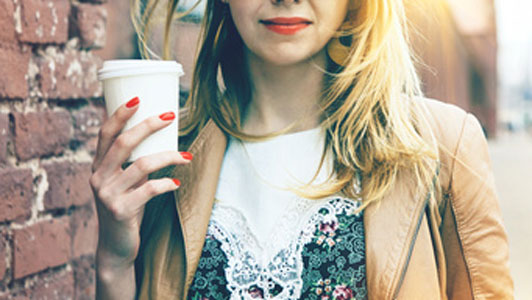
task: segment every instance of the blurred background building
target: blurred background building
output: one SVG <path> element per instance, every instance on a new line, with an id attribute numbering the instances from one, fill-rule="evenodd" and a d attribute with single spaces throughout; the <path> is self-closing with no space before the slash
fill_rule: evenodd
<path id="1" fill-rule="evenodd" d="M 410 23 L 412 42 L 415 52 L 419 58 L 419 71 L 423 81 L 425 94 L 429 97 L 457 105 L 475 114 L 480 121 L 488 137 L 495 137 L 497 129 L 497 35 L 493 0 L 410 0 L 405 2 L 407 6 L 407 15 Z"/>

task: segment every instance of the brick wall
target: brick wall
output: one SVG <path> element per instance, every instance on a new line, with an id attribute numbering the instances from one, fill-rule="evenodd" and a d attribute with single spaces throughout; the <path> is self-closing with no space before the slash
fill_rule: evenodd
<path id="1" fill-rule="evenodd" d="M 129 19 L 129 1 L 86 0 L 81 2 L 69 0 L 0 0 L 0 299 L 94 299 L 94 253 L 97 241 L 97 221 L 92 193 L 88 184 L 98 131 L 106 116 L 101 87 L 95 76 L 104 59 L 129 58 L 135 55 L 134 34 Z M 185 95 L 188 89 L 198 30 L 197 20 L 179 24 L 176 33 L 176 57 L 184 66 L 187 76 L 183 78 L 181 87 Z"/>
<path id="2" fill-rule="evenodd" d="M 95 75 L 102 61 L 93 51 L 105 45 L 107 11 L 101 1 L 81 2 L 66 0 L 0 0 L 0 299 L 94 299 L 94 251 L 97 240 L 97 224 L 92 195 L 88 182 L 90 167 L 96 144 L 96 135 L 105 113 L 101 96 L 101 87 Z"/>

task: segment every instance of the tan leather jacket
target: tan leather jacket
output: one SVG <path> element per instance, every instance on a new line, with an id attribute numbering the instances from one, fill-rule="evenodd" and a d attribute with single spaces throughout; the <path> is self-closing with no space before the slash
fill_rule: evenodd
<path id="1" fill-rule="evenodd" d="M 366 241 L 367 286 L 370 299 L 513 299 L 513 285 L 509 274 L 507 237 L 503 226 L 488 155 L 487 144 L 477 120 L 456 107 L 431 100 L 420 100 L 427 107 L 427 118 L 431 124 L 431 131 L 441 146 L 440 157 L 441 162 L 440 181 L 444 196 L 439 203 L 428 202 L 424 194 L 414 194 L 409 177 L 404 175 L 381 203 L 367 208 L 364 217 Z M 188 165 L 169 168 L 158 173 L 153 177 L 170 176 L 181 179 L 183 184 L 176 192 L 163 195 L 152 200 L 147 206 L 141 232 L 141 247 L 136 265 L 138 297 L 142 299 L 185 299 L 199 261 L 210 216 L 222 161 L 226 147 L 226 137 L 211 119 L 193 141 L 183 142 L 180 150 L 188 149 L 194 156 L 194 161 Z"/>

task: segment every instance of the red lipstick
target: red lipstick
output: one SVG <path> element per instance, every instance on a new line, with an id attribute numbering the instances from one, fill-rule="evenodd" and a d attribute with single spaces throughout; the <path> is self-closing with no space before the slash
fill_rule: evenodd
<path id="1" fill-rule="evenodd" d="M 312 23 L 310 20 L 298 17 L 280 17 L 276 18 L 272 18 L 259 21 L 268 29 L 279 34 L 288 35 L 294 35 L 299 31 L 307 27 Z"/>

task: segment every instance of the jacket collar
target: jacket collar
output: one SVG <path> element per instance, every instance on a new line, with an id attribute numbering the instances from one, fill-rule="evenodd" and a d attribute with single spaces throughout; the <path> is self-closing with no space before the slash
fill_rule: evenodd
<path id="1" fill-rule="evenodd" d="M 368 293 L 371 299 L 392 299 L 397 296 L 413 247 L 426 202 L 423 193 L 414 193 L 412 176 L 400 175 L 398 180 L 388 195 L 378 204 L 369 206 L 364 213 L 365 238 L 366 246 L 366 273 Z M 185 292 L 191 284 L 200 258 L 210 217 L 222 163 L 227 144 L 227 137 L 213 121 L 210 120 L 189 147 L 189 151 L 194 154 L 194 160 L 190 164 L 175 169 L 174 176 L 181 179 L 183 183 L 175 193 L 176 204 L 184 238 L 186 258 L 186 269 Z"/>
<path id="2" fill-rule="evenodd" d="M 186 294 L 191 283 L 200 258 L 211 213 L 221 167 L 226 147 L 227 140 L 224 134 L 212 120 L 209 120 L 205 126 L 190 145 L 188 151 L 194 155 L 194 159 L 191 163 L 174 169 L 174 178 L 180 178 L 182 182 L 181 187 L 174 192 L 176 203 L 177 212 L 182 230 L 185 248 L 185 268 L 186 272 L 185 281 L 185 294 L 183 299 L 186 299 Z"/>

